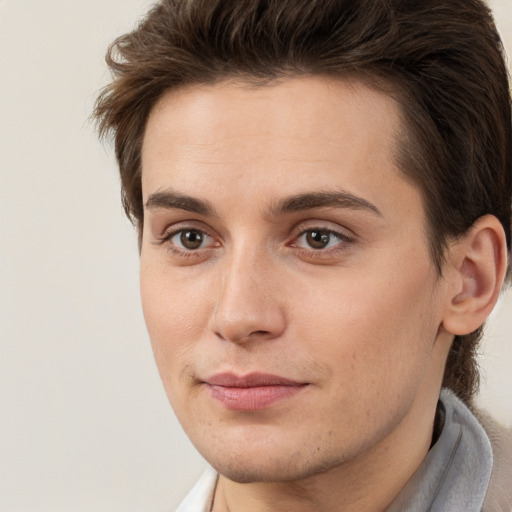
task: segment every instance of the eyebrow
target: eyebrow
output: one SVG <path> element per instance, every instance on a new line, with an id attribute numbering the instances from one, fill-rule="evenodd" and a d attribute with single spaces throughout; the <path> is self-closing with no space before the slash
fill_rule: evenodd
<path id="1" fill-rule="evenodd" d="M 383 216 L 380 210 L 373 204 L 366 200 L 345 191 L 338 191 L 334 192 L 319 192 L 300 194 L 289 197 L 279 201 L 270 207 L 269 212 L 271 216 L 299 211 L 325 207 L 342 208 L 357 210 L 366 210 L 375 214 L 381 217 Z"/>
<path id="2" fill-rule="evenodd" d="M 325 207 L 353 209 L 358 210 L 366 210 L 382 217 L 382 214 L 377 207 L 368 201 L 345 191 L 338 191 L 336 192 L 324 192 L 304 193 L 291 196 L 283 199 L 270 206 L 269 211 L 269 216 L 276 216 L 299 211 Z M 195 213 L 206 216 L 215 216 L 216 212 L 210 202 L 196 198 L 170 190 L 156 192 L 150 195 L 145 205 L 145 209 L 179 209 Z"/>
<path id="3" fill-rule="evenodd" d="M 155 209 L 179 209 L 195 213 L 206 216 L 215 216 L 216 214 L 215 210 L 209 201 L 202 200 L 170 190 L 165 191 L 159 191 L 151 194 L 145 204 L 145 208 L 150 210 Z"/>

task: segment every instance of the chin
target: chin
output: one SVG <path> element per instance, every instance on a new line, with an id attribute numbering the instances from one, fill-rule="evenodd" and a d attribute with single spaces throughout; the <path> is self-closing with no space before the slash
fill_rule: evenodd
<path id="1" fill-rule="evenodd" d="M 286 482 L 297 481 L 325 473 L 334 468 L 341 465 L 346 461 L 338 455 L 335 459 L 331 454 L 322 453 L 320 448 L 315 447 L 312 453 L 305 453 L 300 449 L 291 454 L 273 452 L 273 456 L 261 451 L 255 457 L 250 451 L 236 456 L 232 453 L 229 458 L 211 457 L 206 456 L 207 460 L 220 474 L 233 481 L 239 483 L 274 482 Z"/>

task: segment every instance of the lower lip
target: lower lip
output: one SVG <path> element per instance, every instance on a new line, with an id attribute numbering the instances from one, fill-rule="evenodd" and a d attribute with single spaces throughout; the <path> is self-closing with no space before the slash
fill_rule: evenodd
<path id="1" fill-rule="evenodd" d="M 275 385 L 247 387 L 229 387 L 213 385 L 208 386 L 213 397 L 225 407 L 232 410 L 245 411 L 252 411 L 266 408 L 284 399 L 292 397 L 304 389 L 307 385 Z"/>

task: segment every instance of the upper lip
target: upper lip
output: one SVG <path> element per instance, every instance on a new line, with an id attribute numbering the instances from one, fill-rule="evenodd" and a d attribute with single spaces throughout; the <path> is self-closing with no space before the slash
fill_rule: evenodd
<path id="1" fill-rule="evenodd" d="M 226 387 L 234 387 L 243 388 L 269 386 L 298 386 L 306 384 L 276 375 L 263 373 L 252 373 L 241 376 L 231 373 L 219 373 L 205 379 L 204 382 L 210 385 Z"/>

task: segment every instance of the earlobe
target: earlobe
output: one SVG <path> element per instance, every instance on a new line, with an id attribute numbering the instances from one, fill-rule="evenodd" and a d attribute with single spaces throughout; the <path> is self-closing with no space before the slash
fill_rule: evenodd
<path id="1" fill-rule="evenodd" d="M 495 216 L 487 215 L 478 219 L 467 233 L 449 249 L 447 260 L 454 275 L 453 283 L 449 288 L 445 313 L 443 319 L 443 326 L 445 330 L 454 335 L 464 335 L 472 332 L 482 325 L 496 304 L 506 273 L 508 256 L 505 233 L 501 224 Z"/>

